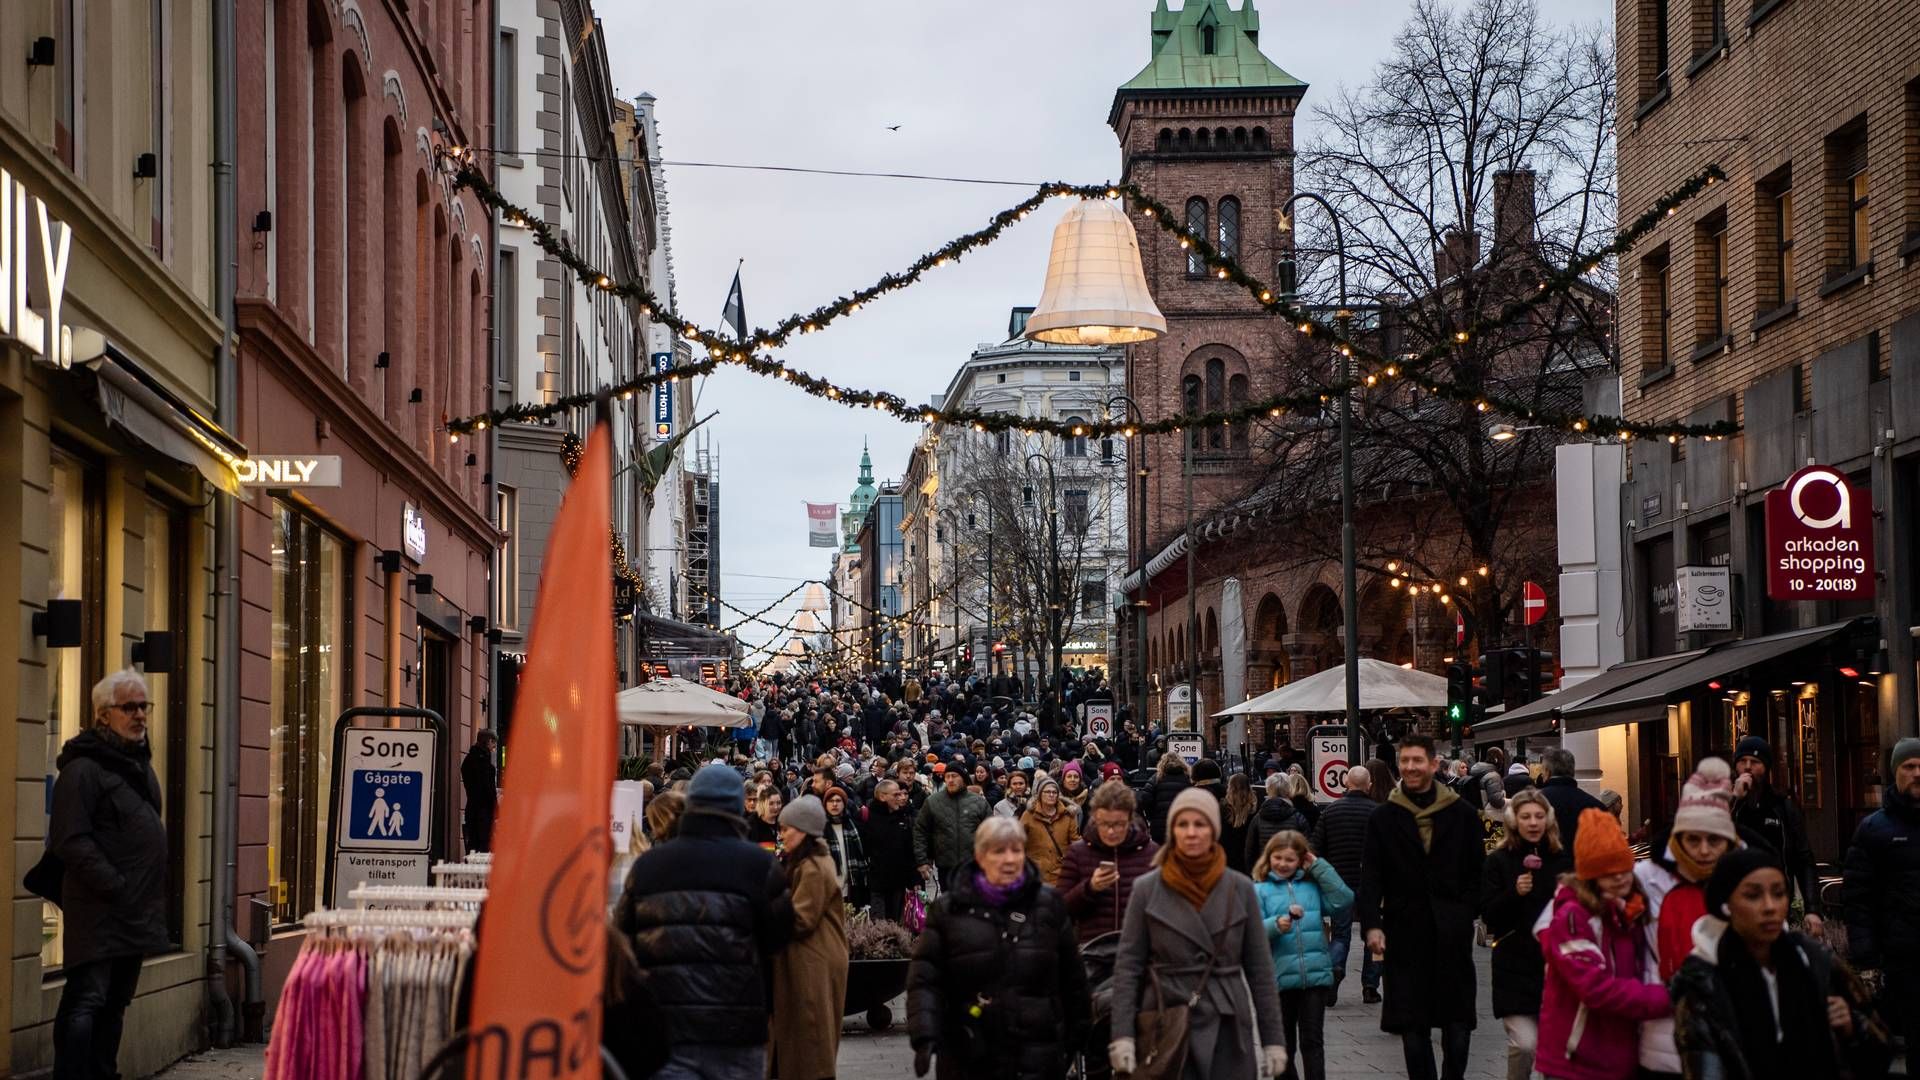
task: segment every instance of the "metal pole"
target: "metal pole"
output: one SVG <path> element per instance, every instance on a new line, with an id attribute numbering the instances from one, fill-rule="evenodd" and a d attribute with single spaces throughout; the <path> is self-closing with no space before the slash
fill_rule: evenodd
<path id="1" fill-rule="evenodd" d="M 1197 676 L 1199 665 L 1199 646 L 1197 611 L 1195 546 L 1192 523 L 1193 488 L 1192 453 L 1193 442 L 1199 436 L 1197 431 L 1191 434 L 1181 431 L 1183 442 L 1183 468 L 1185 483 L 1185 521 L 1188 621 L 1188 662 L 1186 674 L 1189 705 L 1189 724 L 1195 731 L 1202 730 L 1196 718 L 1200 707 L 1197 699 Z"/>
<path id="2" fill-rule="evenodd" d="M 989 681 L 998 674 L 997 655 L 995 651 L 996 640 L 994 630 L 993 594 L 994 580 L 994 532 L 992 503 L 989 498 L 987 505 L 988 522 L 986 580 L 986 619 Z M 993 691 L 990 685 L 989 694 Z"/>

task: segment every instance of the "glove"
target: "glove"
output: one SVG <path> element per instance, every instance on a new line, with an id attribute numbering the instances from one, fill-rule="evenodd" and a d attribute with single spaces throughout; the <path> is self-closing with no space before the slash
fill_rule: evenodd
<path id="1" fill-rule="evenodd" d="M 1135 1040 L 1131 1038 L 1119 1038 L 1109 1044 L 1109 1062 L 1113 1071 L 1118 1074 L 1132 1074 L 1136 1068 Z"/>
<path id="2" fill-rule="evenodd" d="M 1275 1045 L 1262 1047 L 1266 1076 L 1277 1078 L 1286 1072 L 1288 1064 L 1288 1053 L 1284 1046 Z"/>
<path id="3" fill-rule="evenodd" d="M 930 1069 L 933 1053 L 933 1047 L 931 1043 L 921 1043 L 914 1048 L 914 1074 L 917 1078 L 926 1076 Z"/>

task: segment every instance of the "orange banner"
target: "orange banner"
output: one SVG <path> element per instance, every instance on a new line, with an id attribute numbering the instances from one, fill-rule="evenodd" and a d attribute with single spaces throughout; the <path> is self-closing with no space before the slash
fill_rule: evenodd
<path id="1" fill-rule="evenodd" d="M 604 423 L 596 425 L 549 537 L 509 741 L 489 898 L 483 911 L 473 987 L 467 1067 L 468 1080 L 517 1080 L 599 1076 L 608 871 L 610 859 L 609 814 L 616 750 L 614 627 L 608 541 L 610 514 L 610 436 Z"/>

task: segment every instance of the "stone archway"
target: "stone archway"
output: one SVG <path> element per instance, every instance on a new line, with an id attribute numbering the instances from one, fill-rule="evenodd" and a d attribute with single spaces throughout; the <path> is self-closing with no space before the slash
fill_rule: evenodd
<path id="1" fill-rule="evenodd" d="M 1258 694 L 1279 687 L 1291 679 L 1283 640 L 1289 631 L 1285 608 L 1276 593 L 1268 592 L 1262 596 L 1255 608 L 1249 638 L 1247 688 L 1250 693 Z"/>

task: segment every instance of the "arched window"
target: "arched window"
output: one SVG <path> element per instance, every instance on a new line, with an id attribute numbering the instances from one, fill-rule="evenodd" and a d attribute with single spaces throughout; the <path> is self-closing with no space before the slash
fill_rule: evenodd
<path id="1" fill-rule="evenodd" d="M 1224 257 L 1237 260 L 1239 256 L 1240 228 L 1240 202 L 1235 198 L 1230 196 L 1220 200 L 1218 205 L 1216 246 Z"/>
<path id="2" fill-rule="evenodd" d="M 1234 146 L 1236 150 L 1246 150 L 1249 146 L 1249 133 L 1247 128 L 1243 127 L 1234 128 L 1233 137 Z"/>
<path id="3" fill-rule="evenodd" d="M 1201 399 L 1202 382 L 1199 376 L 1189 374 L 1183 379 L 1182 390 L 1183 394 L 1182 411 L 1190 417 L 1202 411 Z M 1189 434 L 1189 443 L 1195 450 L 1201 445 L 1199 428 L 1193 428 Z"/>
<path id="4" fill-rule="evenodd" d="M 1174 137 L 1171 129 L 1161 129 L 1157 136 L 1156 149 L 1161 152 L 1166 152 L 1172 149 Z"/>
<path id="5" fill-rule="evenodd" d="M 1225 406 L 1226 383 L 1225 366 L 1223 359 L 1216 357 L 1208 360 L 1205 366 L 1205 406 L 1208 412 L 1222 410 Z M 1217 451 L 1225 446 L 1224 429 L 1217 425 L 1208 425 L 1206 431 L 1206 447 Z"/>
<path id="6" fill-rule="evenodd" d="M 1210 132 L 1204 128 L 1200 128 L 1196 133 L 1196 138 L 1194 149 L 1200 152 L 1207 152 L 1210 148 Z"/>
<path id="7" fill-rule="evenodd" d="M 1192 130 L 1187 128 L 1181 128 L 1176 137 L 1176 150 L 1183 152 L 1188 151 L 1192 149 Z"/>
<path id="8" fill-rule="evenodd" d="M 1232 410 L 1238 410 L 1245 407 L 1248 401 L 1248 377 L 1243 374 L 1233 374 L 1228 381 L 1227 407 Z M 1231 449 L 1237 453 L 1246 453 L 1249 448 L 1249 423 L 1243 420 L 1234 424 L 1231 430 Z"/>
<path id="9" fill-rule="evenodd" d="M 1231 135 L 1226 127 L 1218 127 L 1214 132 L 1215 149 L 1219 151 L 1226 151 L 1231 149 Z"/>
<path id="10" fill-rule="evenodd" d="M 1206 55 L 1214 55 L 1216 50 L 1216 28 L 1211 25 L 1201 27 L 1202 52 Z"/>
<path id="11" fill-rule="evenodd" d="M 1078 435 L 1069 434 L 1063 438 L 1065 456 L 1070 457 L 1083 457 L 1087 456 L 1088 440 L 1084 434 Z M 1069 425 L 1085 425 L 1085 418 L 1078 416 L 1069 416 L 1066 421 Z"/>
<path id="12" fill-rule="evenodd" d="M 1186 205 L 1186 229 L 1188 234 L 1195 239 L 1204 239 L 1208 234 L 1208 207 L 1205 199 L 1196 196 L 1189 199 Z M 1204 274 L 1206 269 L 1204 261 L 1197 248 L 1190 247 L 1187 262 L 1187 272 L 1189 276 L 1199 276 Z"/>
<path id="13" fill-rule="evenodd" d="M 1257 151 L 1263 151 L 1269 149 L 1269 140 L 1267 130 L 1263 127 L 1255 127 L 1252 132 L 1252 148 Z"/>

